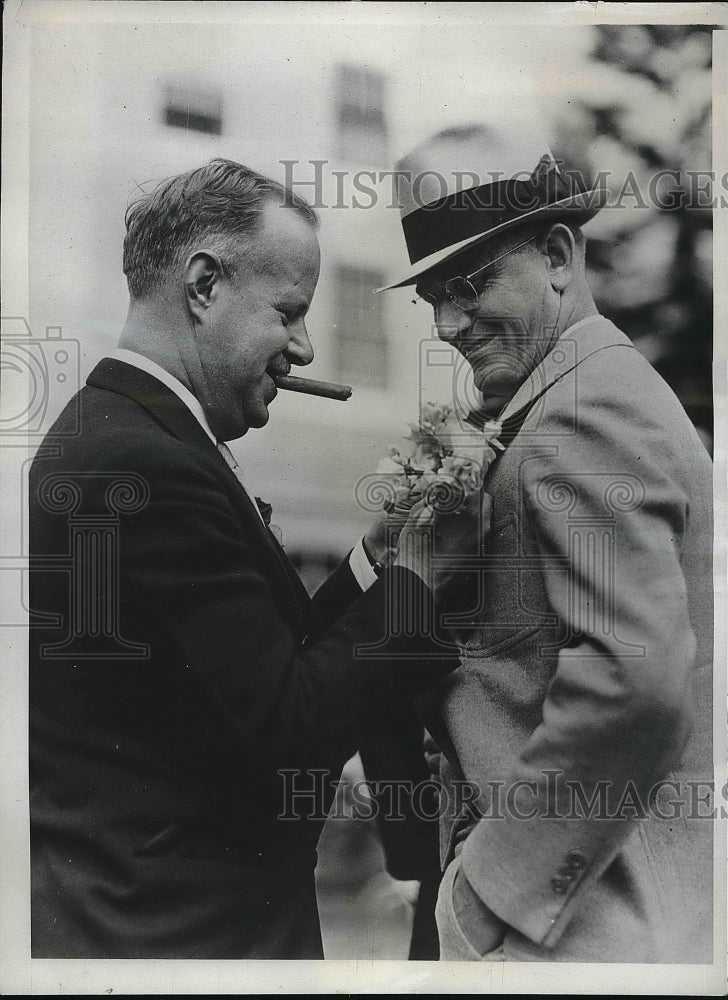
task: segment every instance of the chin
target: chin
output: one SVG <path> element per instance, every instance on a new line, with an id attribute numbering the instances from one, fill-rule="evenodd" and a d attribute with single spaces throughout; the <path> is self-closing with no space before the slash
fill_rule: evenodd
<path id="1" fill-rule="evenodd" d="M 246 430 L 251 428 L 255 429 L 264 427 L 269 422 L 270 414 L 266 406 L 266 408 L 251 415 L 247 415 L 247 419 Z"/>
<path id="2" fill-rule="evenodd" d="M 226 434 L 223 440 L 227 441 L 236 440 L 244 436 L 249 430 L 264 426 L 268 421 L 268 413 L 261 415 L 238 414 L 235 420 L 226 430 Z"/>
<path id="3" fill-rule="evenodd" d="M 473 381 L 475 386 L 483 396 L 487 398 L 504 397 L 508 398 L 513 394 L 520 383 L 518 380 L 493 377 L 492 374 L 486 377 L 478 378 L 477 373 Z"/>

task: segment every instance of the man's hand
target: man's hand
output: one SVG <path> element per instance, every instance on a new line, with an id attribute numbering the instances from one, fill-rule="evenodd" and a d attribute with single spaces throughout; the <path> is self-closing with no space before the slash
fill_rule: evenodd
<path id="1" fill-rule="evenodd" d="M 379 516 L 364 536 L 363 541 L 365 551 L 370 559 L 373 559 L 385 566 L 391 565 L 396 556 L 400 534 L 406 523 L 413 506 L 422 498 L 419 491 L 398 487 L 395 491 L 395 495 L 386 512 Z"/>
<path id="2" fill-rule="evenodd" d="M 394 563 L 415 572 L 433 589 L 438 593 L 448 586 L 458 570 L 458 557 L 479 555 L 481 538 L 490 531 L 492 501 L 489 494 L 475 491 L 453 513 L 445 513 L 421 500 L 414 505 L 405 524 L 400 533 L 398 550 Z M 433 575 L 433 554 L 439 560 L 448 559 L 453 563 L 451 568 L 438 565 L 437 573 Z"/>

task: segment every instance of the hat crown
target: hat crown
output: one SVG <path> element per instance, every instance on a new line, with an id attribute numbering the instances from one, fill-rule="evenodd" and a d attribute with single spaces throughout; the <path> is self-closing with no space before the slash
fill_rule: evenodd
<path id="1" fill-rule="evenodd" d="M 445 130 L 424 141 L 397 162 L 397 188 L 402 218 L 455 193 L 502 181 L 517 179 L 526 180 L 546 164 L 553 164 L 553 169 L 558 169 L 552 154 L 548 138 L 543 130 L 529 123 L 528 127 L 515 127 L 507 132 L 485 124 L 475 124 Z"/>
<path id="2" fill-rule="evenodd" d="M 446 129 L 423 141 L 397 163 L 395 173 L 403 233 L 411 267 L 407 275 L 386 289 L 414 283 L 418 276 L 439 266 L 478 243 L 490 240 L 518 225 L 568 217 L 579 225 L 593 217 L 606 202 L 607 190 L 602 188 L 587 189 L 579 174 L 560 170 L 541 120 L 536 121 L 511 119 L 506 127 L 478 123 Z"/>

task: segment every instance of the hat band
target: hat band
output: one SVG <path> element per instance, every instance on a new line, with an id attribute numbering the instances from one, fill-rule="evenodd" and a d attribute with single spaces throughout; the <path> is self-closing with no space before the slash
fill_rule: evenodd
<path id="1" fill-rule="evenodd" d="M 494 228 L 540 208 L 568 197 L 573 193 L 562 176 L 555 171 L 550 171 L 547 183 L 546 178 L 522 180 L 504 180 L 453 193 L 419 208 L 401 219 L 411 265 L 431 255 L 468 238 L 487 233 Z"/>

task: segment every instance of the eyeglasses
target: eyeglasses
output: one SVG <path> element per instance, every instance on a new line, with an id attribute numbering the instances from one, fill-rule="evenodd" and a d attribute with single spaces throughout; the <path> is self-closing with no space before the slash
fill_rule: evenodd
<path id="1" fill-rule="evenodd" d="M 519 244 L 469 275 L 463 276 L 456 276 L 446 281 L 444 285 L 444 291 L 449 300 L 458 308 L 467 313 L 475 311 L 478 307 L 480 294 L 472 283 L 472 279 L 476 277 L 484 271 L 517 250 L 534 241 L 535 236 Z M 420 297 L 435 307 L 439 304 L 440 295 L 430 292 L 424 292 Z"/>

